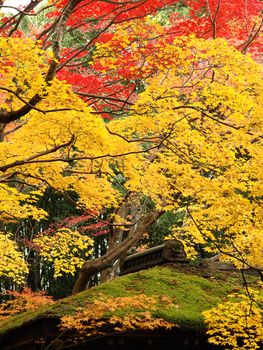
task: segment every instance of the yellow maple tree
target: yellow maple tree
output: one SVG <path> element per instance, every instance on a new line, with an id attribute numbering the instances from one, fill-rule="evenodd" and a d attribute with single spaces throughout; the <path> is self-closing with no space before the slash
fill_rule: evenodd
<path id="1" fill-rule="evenodd" d="M 10 234 L 6 234 L 0 231 L 0 274 L 1 278 L 7 277 L 14 281 L 18 283 L 23 283 L 24 279 L 28 272 L 28 268 L 27 264 L 24 259 L 22 254 L 19 250 L 18 246 Z"/>
<path id="2" fill-rule="evenodd" d="M 86 209 L 119 208 L 128 197 L 122 195 L 130 192 L 135 203 L 140 203 L 147 198 L 154 202 L 154 211 L 160 215 L 165 211 L 182 211 L 184 215 L 183 227 L 174 227 L 174 236 L 183 241 L 189 254 L 195 255 L 195 244 L 202 244 L 207 252 L 222 252 L 222 258 L 230 258 L 238 268 L 249 267 L 256 269 L 262 275 L 263 266 L 262 215 L 263 182 L 262 143 L 263 121 L 262 117 L 263 91 L 262 67 L 227 44 L 223 39 L 205 40 L 189 36 L 176 38 L 173 44 L 165 46 L 165 55 L 172 58 L 167 67 L 166 61 L 158 65 L 156 73 L 148 80 L 146 87 L 125 117 L 113 120 L 106 126 L 100 116 L 75 95 L 68 84 L 55 78 L 51 81 L 46 79 L 48 55 L 42 51 L 38 45 L 29 40 L 1 39 L 1 67 L 0 74 L 3 79 L 0 98 L 3 112 L 11 116 L 13 109 L 29 108 L 28 112 L 14 125 L 14 129 L 2 134 L 3 141 L 0 145 L 0 204 L 0 219 L 4 222 L 30 217 L 41 219 L 48 214 L 34 205 L 48 187 L 61 192 L 72 190 L 78 194 L 78 205 Z M 7 273 L 2 266 L 0 273 L 19 282 L 27 269 L 22 262 L 13 273 L 12 261 L 7 260 Z M 2 246 L 6 244 L 17 260 L 22 260 L 15 246 L 6 235 L 1 241 Z M 147 223 L 145 211 L 132 217 L 138 226 L 141 220 L 143 234 Z M 124 176 L 123 192 L 113 186 L 116 174 Z M 47 255 L 54 253 L 53 249 L 46 251 L 50 244 L 43 239 L 43 254 L 48 261 L 55 261 Z M 107 65 L 106 47 L 100 45 L 96 57 L 102 57 L 103 64 Z M 64 247 L 73 239 L 74 235 L 65 235 Z M 252 334 L 256 345 L 261 337 L 258 332 Z M 128 227 L 136 226 L 129 217 Z M 111 65 L 115 63 L 112 51 L 110 55 Z M 126 218 L 121 216 L 122 224 L 127 226 Z M 37 103 L 28 105 L 32 98 L 37 99 Z M 92 268 L 92 263 L 84 266 L 84 273 L 86 269 Z"/>
<path id="3" fill-rule="evenodd" d="M 151 197 L 160 210 L 185 211 L 184 228 L 175 227 L 174 236 L 183 240 L 190 253 L 194 244 L 199 243 L 204 244 L 207 252 L 222 252 L 231 257 L 238 267 L 251 266 L 262 269 L 262 219 L 261 213 L 262 201 L 262 148 L 262 120 L 261 113 L 263 84 L 262 83 L 262 66 L 227 45 L 226 41 L 218 39 L 211 41 L 197 39 L 193 38 L 179 38 L 174 42 L 173 55 L 177 55 L 177 64 L 170 66 L 157 76 L 153 78 L 132 109 L 132 115 L 122 120 L 113 121 L 109 127 L 116 132 L 122 128 L 122 135 L 127 138 L 149 136 L 158 138 L 162 135 L 163 141 L 160 147 L 146 155 L 137 157 L 137 163 L 124 160 L 122 164 L 123 170 L 128 179 L 126 185 L 129 190 Z"/>
<path id="4" fill-rule="evenodd" d="M 231 349 L 235 350 L 239 349 L 243 350 L 254 349 L 259 349 L 263 341 L 263 319 L 262 304 L 263 300 L 262 295 L 262 291 L 256 291 L 249 288 L 248 293 L 236 294 L 230 295 L 227 301 L 216 306 L 216 307 L 202 313 L 209 328 L 208 333 L 210 342 L 214 344 L 224 346 L 225 349 Z"/>
<path id="5" fill-rule="evenodd" d="M 84 261 L 84 257 L 88 257 L 92 251 L 92 238 L 82 235 L 78 232 L 65 228 L 58 230 L 55 234 L 51 235 L 43 234 L 38 235 L 33 241 L 40 249 L 40 255 L 44 261 L 48 261 L 53 263 L 55 272 L 54 275 L 55 278 L 62 276 L 63 273 L 67 273 L 74 274 L 76 271 L 76 269 L 81 267 Z"/>

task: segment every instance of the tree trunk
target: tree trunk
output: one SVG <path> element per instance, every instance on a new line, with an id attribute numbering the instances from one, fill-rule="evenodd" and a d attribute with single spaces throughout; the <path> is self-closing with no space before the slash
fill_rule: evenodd
<path id="1" fill-rule="evenodd" d="M 113 224 L 111 227 L 110 225 L 110 230 L 108 238 L 108 251 L 110 251 L 116 247 L 122 240 L 123 242 L 123 228 L 118 227 L 120 226 L 115 226 L 114 228 Z M 127 216 L 129 212 L 129 205 L 125 202 L 114 212 L 118 215 L 125 221 L 125 219 Z M 100 278 L 100 282 L 103 283 L 109 280 L 113 277 L 112 274 L 112 269 L 113 268 L 109 267 L 101 271 Z"/>
<path id="2" fill-rule="evenodd" d="M 77 280 L 74 286 L 72 294 L 76 294 L 86 289 L 87 284 L 89 280 L 94 274 L 102 271 L 107 268 L 111 267 L 114 262 L 118 259 L 122 258 L 127 252 L 127 251 L 137 243 L 145 232 L 147 228 L 161 216 L 164 212 L 150 212 L 144 216 L 130 229 L 128 238 L 121 242 L 110 250 L 103 256 L 93 260 L 85 262 L 82 268 L 80 275 Z"/>
<path id="3" fill-rule="evenodd" d="M 6 125 L 7 124 L 4 124 L 0 123 L 0 142 L 3 142 L 4 138 L 4 133 Z"/>

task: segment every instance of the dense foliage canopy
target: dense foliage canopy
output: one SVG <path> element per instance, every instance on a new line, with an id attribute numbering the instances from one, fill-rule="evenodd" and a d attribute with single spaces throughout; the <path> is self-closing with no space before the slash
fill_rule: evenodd
<path id="1" fill-rule="evenodd" d="M 0 30 L 0 74 L 1 78 L 0 95 L 1 102 L 0 115 L 0 264 L 1 288 L 17 288 L 26 276 L 35 289 L 48 289 L 56 278 L 68 274 L 75 275 L 83 265 L 73 293 L 81 292 L 95 273 L 101 281 L 118 271 L 119 260 L 151 234 L 151 225 L 166 220 L 168 235 L 182 241 L 190 258 L 200 258 L 200 249 L 204 254 L 219 253 L 222 260 L 230 260 L 238 269 L 253 268 L 263 281 L 262 201 L 263 197 L 262 116 L 263 95 L 262 44 L 262 2 L 256 0 L 228 2 L 224 0 L 190 1 L 181 2 L 168 0 L 100 1 L 69 0 L 65 1 L 41 1 L 32 1 L 13 15 L 2 15 Z M 262 296 L 248 291 L 248 299 L 251 303 L 250 312 L 257 316 L 248 324 L 252 330 L 262 319 Z M 263 337 L 261 332 L 254 332 L 249 333 L 254 341 L 241 343 L 244 349 L 257 347 Z M 207 321 L 218 326 L 216 312 L 207 314 Z M 229 344 L 235 348 L 241 344 L 233 340 Z M 5 2 L 0 1 L 1 8 L 6 9 Z M 243 328 L 237 336 L 242 337 Z"/>

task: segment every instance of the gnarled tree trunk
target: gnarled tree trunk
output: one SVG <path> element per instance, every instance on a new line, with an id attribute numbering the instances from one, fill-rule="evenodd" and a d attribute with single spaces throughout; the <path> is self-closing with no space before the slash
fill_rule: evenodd
<path id="1" fill-rule="evenodd" d="M 129 230 L 129 234 L 127 238 L 115 246 L 104 255 L 96 259 L 85 262 L 82 268 L 80 275 L 77 280 L 74 286 L 72 294 L 76 294 L 86 289 L 87 284 L 91 277 L 96 273 L 98 273 L 112 266 L 115 261 L 121 258 L 126 255 L 127 251 L 137 243 L 141 238 L 145 232 L 147 228 L 159 218 L 164 212 L 153 212 L 148 213 L 141 217 L 141 219 L 137 221 L 135 225 Z"/>

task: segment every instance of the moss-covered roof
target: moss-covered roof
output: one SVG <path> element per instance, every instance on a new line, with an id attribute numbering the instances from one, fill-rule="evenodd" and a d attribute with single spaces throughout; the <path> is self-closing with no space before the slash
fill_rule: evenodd
<path id="1" fill-rule="evenodd" d="M 173 306 L 166 308 L 160 305 L 155 311 L 154 316 L 163 318 L 168 321 L 172 321 L 180 327 L 186 329 L 192 329 L 198 331 L 203 332 L 205 328 L 201 312 L 210 308 L 223 301 L 228 294 L 242 288 L 242 280 L 239 274 L 231 273 L 210 274 L 205 271 L 200 272 L 198 269 L 187 267 L 157 267 L 120 277 L 78 294 L 64 299 L 33 312 L 28 312 L 8 319 L 1 323 L 0 334 L 3 334 L 41 317 L 49 317 L 56 318 L 75 313 L 76 309 L 84 306 L 87 301 L 91 301 L 97 297 L 99 293 L 111 298 L 127 296 L 133 296 L 137 294 L 144 294 L 148 296 L 157 296 L 164 295 L 172 300 Z"/>

